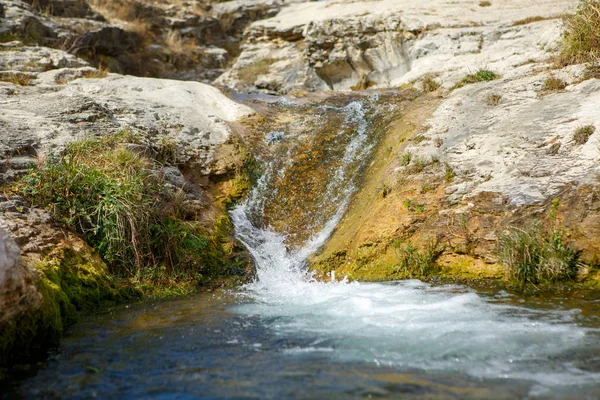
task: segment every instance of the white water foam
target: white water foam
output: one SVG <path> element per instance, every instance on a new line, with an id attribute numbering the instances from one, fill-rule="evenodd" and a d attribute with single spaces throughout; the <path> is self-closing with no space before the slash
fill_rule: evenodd
<path id="1" fill-rule="evenodd" d="M 452 286 L 434 287 L 415 280 L 383 284 L 366 284 L 346 281 L 318 282 L 306 269 L 306 259 L 322 246 L 344 214 L 354 187 L 344 191 L 335 213 L 329 219 L 326 225 L 299 249 L 287 249 L 284 235 L 269 228 L 258 228 L 250 221 L 249 212 L 261 203 L 261 186 L 269 178 L 266 174 L 245 202 L 230 212 L 238 238 L 248 248 L 256 263 L 257 279 L 244 287 L 244 294 L 252 300 L 237 308 L 243 314 L 262 317 L 276 336 L 306 339 L 306 347 L 295 346 L 285 351 L 291 357 L 315 352 L 325 353 L 334 360 L 367 362 L 406 369 L 414 368 L 436 372 L 457 372 L 480 378 L 529 380 L 537 383 L 530 395 L 545 394 L 552 386 L 592 384 L 600 379 L 600 375 L 586 371 L 560 359 L 572 350 L 584 348 L 589 340 L 589 332 L 575 323 L 576 311 L 539 311 L 492 302 L 467 289 Z M 348 147 L 346 154 L 361 148 L 353 141 Z M 360 124 L 355 140 L 361 141 L 363 132 Z M 496 299 L 503 300 L 511 296 L 502 291 Z M 336 177 L 347 179 L 339 170 Z"/>

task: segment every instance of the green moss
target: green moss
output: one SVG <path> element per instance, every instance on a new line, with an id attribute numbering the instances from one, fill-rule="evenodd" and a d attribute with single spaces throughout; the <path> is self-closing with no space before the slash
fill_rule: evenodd
<path id="1" fill-rule="evenodd" d="M 474 83 L 490 81 L 500 78 L 500 76 L 492 71 L 484 69 L 481 69 L 474 73 L 466 75 L 462 80 L 453 86 L 453 89 L 459 88 L 469 84 L 474 84 Z"/>
<path id="2" fill-rule="evenodd" d="M 47 348 L 56 344 L 64 332 L 65 328 L 77 321 L 80 316 L 95 310 L 105 304 L 139 297 L 139 293 L 128 289 L 121 289 L 110 279 L 105 265 L 99 257 L 87 248 L 77 251 L 67 248 L 56 250 L 48 256 L 34 265 L 39 274 L 35 285 L 42 298 L 40 308 L 27 314 L 11 319 L 0 331 L 0 364 L 20 362 L 42 354 Z"/>

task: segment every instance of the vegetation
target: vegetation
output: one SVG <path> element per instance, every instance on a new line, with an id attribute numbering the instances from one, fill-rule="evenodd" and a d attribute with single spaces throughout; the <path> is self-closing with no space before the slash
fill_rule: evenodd
<path id="1" fill-rule="evenodd" d="M 30 75 L 25 74 L 21 73 L 6 73 L 8 74 L 4 74 L 0 75 L 0 81 L 3 82 L 7 82 L 12 83 L 19 86 L 29 86 L 31 83 L 33 79 Z"/>
<path id="2" fill-rule="evenodd" d="M 474 73 L 466 75 L 461 81 L 454 85 L 453 89 L 462 87 L 466 85 L 481 82 L 487 81 L 491 81 L 499 78 L 500 76 L 492 71 L 485 69 L 481 69 Z"/>
<path id="3" fill-rule="evenodd" d="M 558 65 L 562 66 L 574 64 L 600 61 L 600 1 L 596 0 L 581 0 L 574 14 L 568 15 L 563 18 L 564 28 L 563 36 L 559 55 L 557 61 Z"/>
<path id="4" fill-rule="evenodd" d="M 424 277 L 439 269 L 436 263 L 439 258 L 445 251 L 445 246 L 441 244 L 439 238 L 435 239 L 429 239 L 426 243 L 424 248 L 421 251 L 410 242 L 395 241 L 391 245 L 396 248 L 396 253 L 399 262 L 398 267 L 398 271 L 407 277 Z"/>
<path id="5" fill-rule="evenodd" d="M 523 286 L 547 283 L 574 278 L 578 269 L 580 252 L 566 242 L 564 231 L 554 226 L 546 227 L 537 222 L 525 229 L 511 227 L 499 235 L 497 250 L 497 254 L 502 264 L 507 268 L 511 278 Z"/>
<path id="6" fill-rule="evenodd" d="M 543 84 L 543 86 L 542 90 L 545 92 L 555 92 L 564 90 L 567 86 L 566 82 L 554 76 L 549 76 L 551 77 L 546 78 Z"/>
<path id="7" fill-rule="evenodd" d="M 400 164 L 401 166 L 405 166 L 409 165 L 413 157 L 413 155 L 411 152 L 407 151 L 400 155 Z"/>
<path id="8" fill-rule="evenodd" d="M 512 23 L 512 26 L 517 26 L 526 25 L 531 23 L 538 22 L 544 20 L 548 19 L 547 18 L 540 16 L 536 16 L 532 17 L 528 17 L 524 19 L 518 20 Z"/>
<path id="9" fill-rule="evenodd" d="M 138 279 L 162 282 L 166 280 L 201 280 L 218 276 L 223 272 L 222 233 L 215 228 L 215 234 L 211 235 L 194 222 L 185 220 L 181 205 L 174 193 L 166 191 L 157 177 L 147 172 L 154 162 L 127 149 L 122 143 L 137 140 L 129 131 L 123 131 L 118 134 L 99 139 L 86 139 L 69 144 L 62 156 L 50 155 L 19 182 L 18 189 L 34 206 L 46 207 L 57 221 L 64 223 L 80 234 L 99 254 L 116 275 Z M 226 224 L 229 220 L 218 223 Z"/>
<path id="10" fill-rule="evenodd" d="M 429 93 L 434 91 L 438 89 L 441 85 L 441 84 L 434 79 L 435 77 L 431 74 L 427 74 L 423 77 L 422 82 L 422 87 L 424 92 Z"/>
<path id="11" fill-rule="evenodd" d="M 499 104 L 500 101 L 502 97 L 501 95 L 496 93 L 493 93 L 487 96 L 485 101 L 487 105 L 493 107 Z"/>
<path id="12" fill-rule="evenodd" d="M 576 129 L 573 135 L 573 139 L 576 144 L 581 145 L 586 144 L 589 139 L 589 138 L 595 131 L 595 127 L 592 125 L 586 125 L 588 126 L 583 126 Z"/>
<path id="13" fill-rule="evenodd" d="M 489 1 L 480 1 L 479 6 L 482 7 L 487 7 L 491 6 L 491 2 Z"/>

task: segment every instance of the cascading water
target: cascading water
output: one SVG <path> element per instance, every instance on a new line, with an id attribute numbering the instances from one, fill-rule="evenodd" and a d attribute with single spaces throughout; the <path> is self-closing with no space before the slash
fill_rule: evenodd
<path id="1" fill-rule="evenodd" d="M 237 236 L 254 257 L 258 279 L 244 287 L 244 295 L 252 300 L 235 308 L 242 314 L 261 317 L 277 337 L 302 337 L 305 345 L 292 347 L 284 351 L 290 355 L 325 352 L 331 360 L 349 362 L 365 362 L 408 370 L 416 369 L 428 373 L 458 373 L 481 379 L 510 379 L 532 381 L 529 396 L 568 393 L 572 386 L 591 385 L 600 379 L 600 374 L 588 371 L 586 367 L 569 361 L 569 352 L 597 346 L 597 335 L 588 329 L 577 325 L 579 310 L 542 311 L 505 304 L 511 296 L 504 292 L 491 297 L 483 297 L 468 289 L 450 286 L 434 287 L 414 280 L 384 284 L 361 284 L 344 280 L 327 282 L 317 281 L 307 269 L 307 258 L 325 242 L 343 215 L 354 191 L 361 168 L 368 160 L 373 142 L 370 138 L 364 103 L 356 101 L 336 110 L 345 114 L 344 122 L 351 121 L 355 128 L 343 152 L 338 152 L 338 167 L 329 171 L 326 188 L 321 195 L 325 202 L 334 202 L 335 207 L 321 207 L 322 214 L 315 217 L 315 210 L 301 215 L 305 218 L 316 218 L 325 222 L 319 225 L 303 222 L 303 226 L 318 227 L 301 243 L 289 244 L 285 227 L 280 232 L 266 224 L 265 205 L 274 194 L 269 188 L 277 176 L 294 174 L 290 169 L 274 168 L 282 162 L 270 160 L 262 177 L 246 201 L 231 212 Z M 286 132 L 277 132 L 278 140 L 285 140 Z"/>
<path id="2" fill-rule="evenodd" d="M 262 175 L 245 202 L 231 212 L 237 235 L 254 257 L 258 278 L 238 291 L 205 292 L 186 298 L 129 305 L 112 309 L 74 326 L 54 356 L 36 372 L 7 390 L 0 389 L 0 399 L 26 398 L 195 399 L 288 399 L 355 398 L 468 399 L 513 399 L 517 398 L 600 399 L 600 314 L 596 302 L 565 297 L 530 299 L 506 293 L 480 293 L 458 286 L 431 286 L 415 280 L 380 284 L 368 284 L 328 279 L 327 283 L 316 279 L 307 271 L 307 258 L 324 243 L 342 217 L 370 159 L 370 153 L 386 123 L 384 115 L 394 115 L 393 100 L 383 102 L 374 96 L 360 99 L 335 97 L 325 106 L 300 105 L 282 99 L 271 106 L 270 129 L 253 140 L 264 167 Z"/>

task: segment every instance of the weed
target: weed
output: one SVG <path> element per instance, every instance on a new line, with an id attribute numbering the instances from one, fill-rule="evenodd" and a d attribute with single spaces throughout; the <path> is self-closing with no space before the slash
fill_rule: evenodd
<path id="1" fill-rule="evenodd" d="M 536 22 L 544 20 L 548 19 L 547 18 L 540 16 L 533 16 L 535 17 L 530 17 L 523 19 L 515 21 L 512 24 L 512 26 L 518 26 L 525 25 Z"/>
<path id="2" fill-rule="evenodd" d="M 479 6 L 482 7 L 487 7 L 491 6 L 491 2 L 489 1 L 480 1 Z"/>
<path id="3" fill-rule="evenodd" d="M 418 144 L 424 141 L 428 140 L 429 139 L 425 136 L 421 134 L 419 134 L 410 140 L 416 144 Z"/>
<path id="4" fill-rule="evenodd" d="M 415 211 L 418 213 L 423 213 L 425 210 L 425 204 L 417 204 L 415 208 Z"/>
<path id="5" fill-rule="evenodd" d="M 410 210 L 412 207 L 412 199 L 408 198 L 403 201 L 403 206 L 408 210 Z"/>
<path id="6" fill-rule="evenodd" d="M 563 18 L 564 31 L 559 55 L 557 59 L 557 64 L 561 66 L 572 64 L 600 61 L 600 1 L 596 0 L 581 0 L 574 14 L 568 15 Z"/>
<path id="7" fill-rule="evenodd" d="M 481 82 L 487 81 L 491 81 L 499 78 L 500 76 L 492 71 L 484 69 L 481 69 L 473 74 L 469 74 L 465 76 L 462 80 L 453 86 L 453 89 L 462 87 L 466 85 Z"/>
<path id="8" fill-rule="evenodd" d="M 545 92 L 556 92 L 564 90 L 567 86 L 566 82 L 554 76 L 550 76 L 544 80 L 543 86 L 542 90 Z"/>
<path id="9" fill-rule="evenodd" d="M 384 183 L 383 183 L 379 189 L 379 191 L 381 194 L 382 198 L 384 198 L 384 199 L 391 193 L 392 189 L 388 184 Z"/>
<path id="10" fill-rule="evenodd" d="M 591 135 L 595 132 L 595 126 L 591 125 L 586 125 L 588 126 L 583 126 L 576 129 L 573 135 L 573 139 L 576 144 L 578 145 L 582 145 L 586 143 Z"/>
<path id="11" fill-rule="evenodd" d="M 425 246 L 421 251 L 410 242 L 404 243 L 400 242 L 394 244 L 396 248 L 396 254 L 399 260 L 398 271 L 402 273 L 405 277 L 419 277 L 426 276 L 439 269 L 436 262 L 444 252 L 445 248 L 437 237 L 435 240 L 430 239 L 426 242 Z"/>
<path id="12" fill-rule="evenodd" d="M 413 155 L 411 152 L 407 151 L 403 153 L 402 153 L 400 157 L 400 164 L 401 166 L 405 166 L 409 165 L 413 157 Z"/>
<path id="13" fill-rule="evenodd" d="M 83 75 L 82 73 L 83 78 L 91 79 L 98 78 L 105 78 L 108 74 L 109 72 L 109 68 L 104 66 L 101 63 L 98 68 L 95 70 L 89 70 L 83 71 Z"/>
<path id="14" fill-rule="evenodd" d="M 434 91 L 438 89 L 441 85 L 440 83 L 435 80 L 433 75 L 431 74 L 425 74 L 422 80 L 422 87 L 424 92 L 429 93 Z"/>
<path id="15" fill-rule="evenodd" d="M 487 105 L 493 107 L 499 104 L 500 100 L 501 100 L 502 96 L 496 93 L 492 93 L 486 97 L 485 101 Z"/>
<path id="16" fill-rule="evenodd" d="M 434 146 L 438 148 L 442 146 L 444 142 L 444 139 L 440 137 L 436 137 L 434 140 Z"/>
<path id="17" fill-rule="evenodd" d="M 497 254 L 501 263 L 507 268 L 511 278 L 524 286 L 531 284 L 533 285 L 574 278 L 578 269 L 580 252 L 565 241 L 565 233 L 560 229 L 553 226 L 545 227 L 539 222 L 535 222 L 529 228 L 523 229 L 515 227 L 510 227 L 498 236 Z"/>
<path id="18" fill-rule="evenodd" d="M 420 157 L 416 156 L 418 157 L 413 157 L 413 159 L 410 165 L 408 172 L 411 174 L 416 174 L 421 172 L 426 168 L 428 164 L 423 157 Z"/>
<path id="19" fill-rule="evenodd" d="M 453 181 L 456 175 L 453 168 L 450 164 L 446 162 L 444 165 L 445 173 L 444 178 L 447 183 L 449 183 Z"/>

